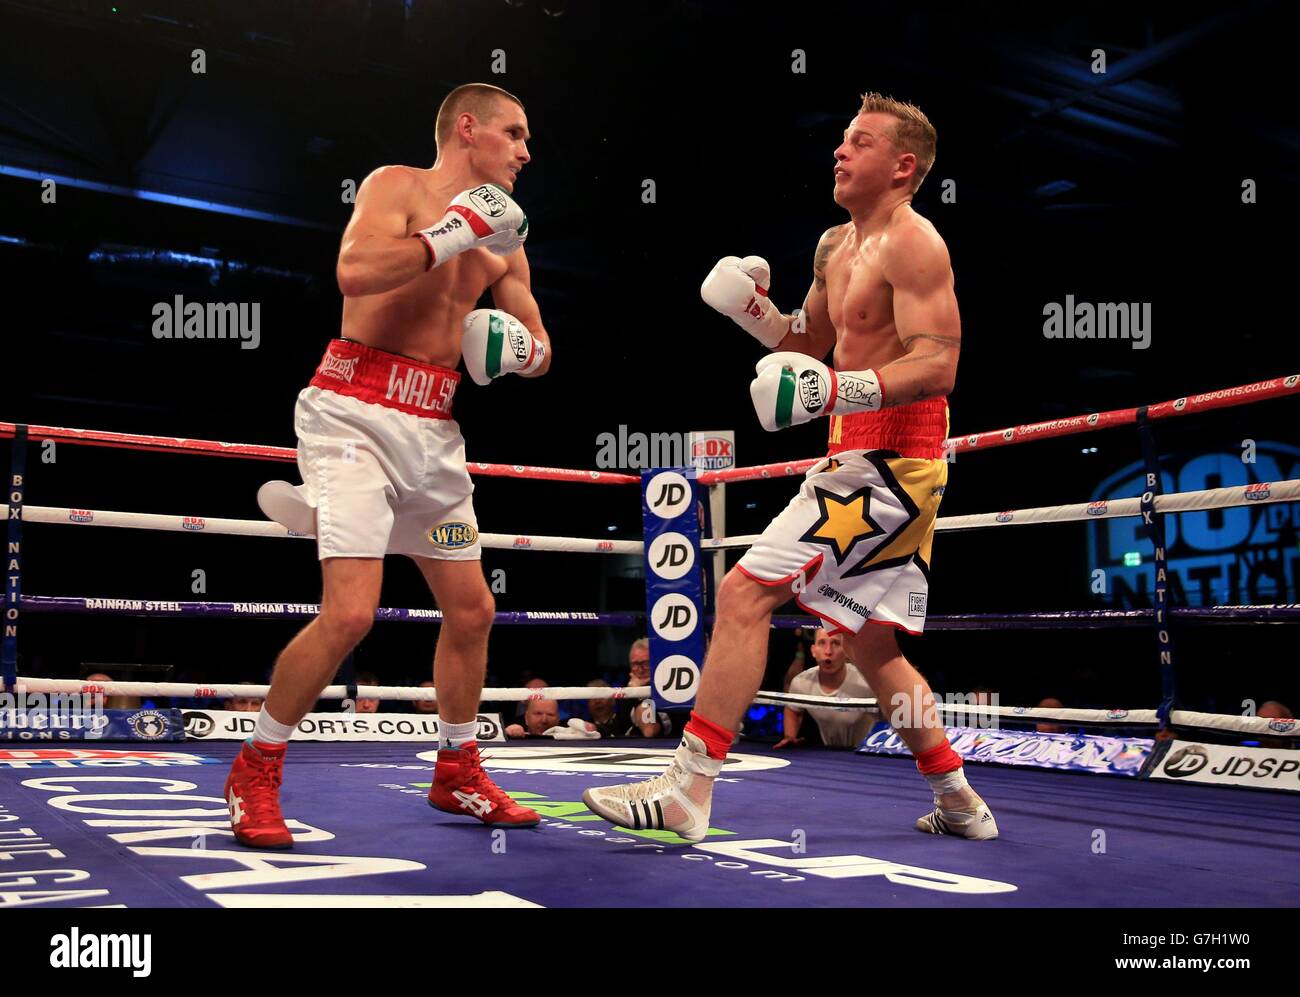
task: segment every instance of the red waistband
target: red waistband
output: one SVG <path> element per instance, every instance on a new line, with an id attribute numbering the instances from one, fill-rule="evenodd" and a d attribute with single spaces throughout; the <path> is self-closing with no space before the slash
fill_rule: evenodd
<path id="1" fill-rule="evenodd" d="M 943 444 L 948 432 L 948 412 L 946 396 L 871 412 L 863 412 L 831 417 L 828 455 L 855 449 L 893 451 L 904 457 L 936 459 L 945 457 Z"/>
<path id="2" fill-rule="evenodd" d="M 452 400 L 461 375 L 456 371 L 380 350 L 347 339 L 333 339 L 309 385 L 418 416 L 436 419 L 451 419 Z"/>

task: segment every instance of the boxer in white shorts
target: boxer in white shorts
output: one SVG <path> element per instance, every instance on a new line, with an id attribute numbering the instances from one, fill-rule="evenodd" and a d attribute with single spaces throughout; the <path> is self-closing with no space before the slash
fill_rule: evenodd
<path id="1" fill-rule="evenodd" d="M 878 697 L 881 709 L 908 745 L 933 795 L 933 809 L 915 822 L 919 830 L 978 839 L 996 838 L 998 828 L 989 809 L 965 780 L 961 759 L 947 741 L 927 682 L 898 650 L 896 631 L 921 632 L 925 616 L 933 525 L 946 480 L 947 395 L 955 379 L 961 332 L 949 252 L 933 225 L 912 209 L 911 199 L 934 161 L 936 131 L 918 107 L 868 93 L 834 154 L 834 200 L 851 218 L 824 233 L 814 256 L 814 281 L 799 316 L 783 315 L 769 300 L 770 268 L 761 257 L 726 257 L 717 264 L 700 289 L 705 302 L 738 323 L 773 352 L 758 363 L 750 394 L 763 428 L 778 430 L 829 415 L 829 457 L 810 470 L 799 492 L 719 586 L 714 629 L 694 710 L 672 764 L 665 774 L 644 782 L 588 789 L 583 798 L 594 811 L 619 826 L 664 828 L 694 842 L 707 833 L 714 781 L 765 672 L 771 613 L 792 597 L 844 636 L 851 659 Z"/>
<path id="2" fill-rule="evenodd" d="M 424 576 L 443 615 L 434 656 L 440 742 L 429 805 L 500 827 L 536 827 L 539 815 L 509 798 L 483 771 L 475 737 L 494 601 L 484 579 L 463 440 L 451 413 L 461 357 L 474 382 L 484 385 L 506 373 L 540 377 L 551 366 L 550 342 L 533 295 L 525 251 L 527 217 L 511 197 L 517 175 L 529 160 L 527 119 L 519 99 L 493 85 L 471 84 L 454 89 L 441 104 L 435 127 L 439 156 L 430 170 L 391 165 L 377 170 L 362 183 L 340 250 L 336 275 L 344 300 L 341 338 L 331 341 L 311 383 L 299 396 L 295 415 L 302 486 L 272 481 L 258 493 L 264 513 L 291 529 L 316 535 L 323 582 L 321 612 L 281 652 L 255 730 L 231 768 L 225 791 L 235 838 L 251 848 L 289 848 L 293 842 L 278 799 L 287 740 L 349 653 L 369 631 L 379 601 L 385 553 L 409 555 Z M 490 288 L 498 309 L 475 309 L 476 300 Z"/>
<path id="3" fill-rule="evenodd" d="M 467 470 L 460 427 L 451 417 L 451 403 L 460 377 L 455 371 L 384 352 L 344 339 L 333 340 L 311 384 L 300 393 L 295 414 L 299 469 L 305 483 L 290 490 L 284 482 L 270 482 L 259 491 L 259 502 L 270 517 L 316 536 L 319 558 L 381 558 L 387 553 L 446 560 L 478 560 L 481 555 L 472 501 L 473 485 Z M 405 402 L 399 387 L 389 399 L 387 384 L 409 385 Z"/>

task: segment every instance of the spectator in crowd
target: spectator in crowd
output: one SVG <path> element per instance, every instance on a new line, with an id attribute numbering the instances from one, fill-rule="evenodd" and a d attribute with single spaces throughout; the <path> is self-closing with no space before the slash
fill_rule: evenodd
<path id="1" fill-rule="evenodd" d="M 549 684 L 545 679 L 538 677 L 534 677 L 524 683 L 524 688 L 535 690 L 547 688 Z M 518 720 L 522 721 L 525 715 L 528 701 L 521 701 L 516 705 L 515 715 Z"/>
<path id="2" fill-rule="evenodd" d="M 641 700 L 628 700 L 628 712 L 631 718 L 630 730 L 624 736 L 658 737 L 667 735 L 669 726 L 666 714 L 656 713 L 653 698 Z M 633 642 L 629 650 L 629 687 L 650 686 L 651 680 L 649 638 L 642 637 Z"/>
<path id="3" fill-rule="evenodd" d="M 589 716 L 602 738 L 621 736 L 630 724 L 630 709 L 624 709 L 624 701 L 605 698 L 588 700 Z M 594 679 L 587 684 L 590 688 L 609 688 L 609 684 L 602 679 Z"/>
<path id="4" fill-rule="evenodd" d="M 436 714 L 438 709 L 438 705 L 435 698 L 434 700 L 417 700 L 412 703 L 413 712 L 427 715 Z M 419 683 L 419 688 L 433 688 L 435 683 L 431 680 L 426 680 Z"/>
<path id="5" fill-rule="evenodd" d="M 142 702 L 139 696 L 106 696 L 96 693 L 94 697 L 94 706 L 106 709 L 137 710 L 141 708 Z M 105 673 L 94 673 L 87 676 L 84 681 L 91 684 L 101 684 L 114 682 L 113 678 Z"/>
<path id="6" fill-rule="evenodd" d="M 650 664 L 651 658 L 648 638 L 642 637 L 634 641 L 630 647 L 628 655 L 629 673 L 627 686 L 648 686 L 650 682 Z"/>
<path id="7" fill-rule="evenodd" d="M 512 738 L 535 737 L 545 736 L 545 732 L 560 724 L 558 703 L 554 700 L 527 700 L 523 724 L 512 724 L 506 728 L 506 736 Z"/>
<path id="8" fill-rule="evenodd" d="M 381 700 L 377 698 L 365 698 L 358 696 L 355 702 L 355 712 L 359 714 L 374 714 L 379 712 Z M 379 686 L 379 681 L 375 674 L 370 672 L 357 672 L 355 676 L 355 682 L 357 686 Z"/>
<path id="9" fill-rule="evenodd" d="M 263 702 L 262 698 L 253 696 L 233 696 L 226 699 L 223 705 L 225 710 L 237 712 L 260 712 Z M 254 685 L 259 684 L 247 679 L 236 684 L 245 685 Z"/>
<path id="10" fill-rule="evenodd" d="M 1035 728 L 1037 732 L 1053 734 L 1066 732 L 1061 724 L 1050 721 L 1043 721 L 1037 723 Z M 1058 710 L 1063 709 L 1064 705 L 1061 700 L 1051 697 L 1043 698 L 1038 704 L 1036 708 Z"/>
<path id="11" fill-rule="evenodd" d="M 874 692 L 858 670 L 847 660 L 842 634 L 830 634 L 826 629 L 818 628 L 815 633 L 811 653 L 816 664 L 797 675 L 791 683 L 789 691 L 792 695 L 834 697 L 838 699 L 874 697 Z M 828 707 L 786 706 L 784 713 L 784 735 L 775 747 L 799 746 L 806 740 L 800 736 L 804 712 L 809 713 L 815 721 L 823 743 L 830 747 L 857 747 L 878 716 L 878 711 L 845 710 Z"/>
<path id="12" fill-rule="evenodd" d="M 797 646 L 793 658 L 787 669 L 783 678 L 782 690 L 788 693 L 795 677 L 807 669 L 811 654 L 810 650 L 814 631 L 810 631 L 806 628 L 800 627 L 792 632 Z"/>
<path id="13" fill-rule="evenodd" d="M 587 701 L 593 725 L 602 738 L 646 737 L 665 736 L 671 731 L 671 721 L 666 713 L 655 711 L 654 699 L 647 698 L 642 700 L 615 699 L 595 699 Z M 595 679 L 587 684 L 591 687 L 609 688 L 608 683 L 601 679 Z"/>

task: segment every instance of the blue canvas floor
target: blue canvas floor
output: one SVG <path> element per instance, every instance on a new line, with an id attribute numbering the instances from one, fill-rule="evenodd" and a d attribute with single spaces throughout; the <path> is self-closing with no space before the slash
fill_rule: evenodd
<path id="1" fill-rule="evenodd" d="M 743 744 L 715 790 L 712 833 L 696 846 L 666 834 L 615 830 L 581 804 L 582 789 L 661 772 L 672 743 L 634 742 L 619 746 L 561 743 L 486 746 L 487 765 L 501 786 L 545 815 L 539 829 L 494 832 L 471 820 L 435 812 L 424 802 L 433 766 L 432 744 L 295 744 L 290 747 L 282 800 L 298 836 L 293 852 L 255 852 L 233 843 L 221 793 L 235 744 L 192 743 L 166 747 L 15 745 L 0 752 L 0 902 L 0 906 L 445 906 L 450 905 L 649 906 L 1298 906 L 1300 898 L 1300 797 L 1056 772 L 970 765 L 967 772 L 998 818 L 1002 837 L 988 843 L 933 837 L 914 831 L 912 821 L 929 808 L 928 791 L 909 760 L 824 751 L 775 752 Z"/>

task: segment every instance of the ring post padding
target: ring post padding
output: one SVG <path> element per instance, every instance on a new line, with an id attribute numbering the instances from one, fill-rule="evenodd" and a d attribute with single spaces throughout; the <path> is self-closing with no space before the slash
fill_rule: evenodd
<path id="1" fill-rule="evenodd" d="M 5 580 L 3 636 L 0 640 L 0 678 L 6 691 L 13 691 L 17 677 L 17 646 L 21 584 L 21 564 L 22 518 L 26 449 L 28 437 L 28 426 L 16 425 L 11 449 L 11 463 L 8 493 L 7 536 L 5 560 Z"/>
<path id="2" fill-rule="evenodd" d="M 687 708 L 693 705 L 698 688 L 703 657 L 702 568 L 700 551 L 699 490 L 694 467 L 649 469 L 642 472 L 642 502 L 647 611 L 652 673 L 651 685 L 657 709 Z"/>
<path id="3" fill-rule="evenodd" d="M 1147 409 L 1144 405 L 1138 409 L 1136 417 L 1144 463 L 1144 486 L 1140 504 L 1142 523 L 1141 528 L 1153 545 L 1153 617 L 1161 677 L 1162 701 L 1156 711 L 1162 728 L 1167 725 L 1176 700 L 1175 643 L 1170 622 L 1167 555 L 1163 514 L 1156 511 L 1156 497 L 1163 493 L 1159 457 Z"/>

